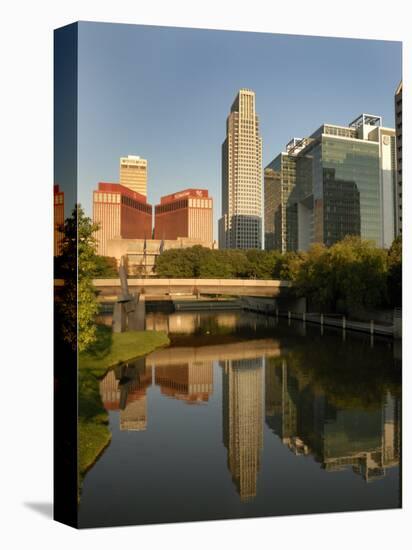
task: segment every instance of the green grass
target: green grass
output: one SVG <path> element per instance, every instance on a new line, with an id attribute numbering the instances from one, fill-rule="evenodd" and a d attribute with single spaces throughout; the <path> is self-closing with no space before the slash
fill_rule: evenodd
<path id="1" fill-rule="evenodd" d="M 154 331 L 142 331 L 118 333 L 113 333 L 108 326 L 98 325 L 97 342 L 86 352 L 79 354 L 79 360 L 80 370 L 87 370 L 91 372 L 96 376 L 100 376 L 104 375 L 107 369 L 125 361 L 129 361 L 139 356 L 146 355 L 158 347 L 167 345 L 169 341 L 166 333 Z"/>
<path id="2" fill-rule="evenodd" d="M 79 464 L 79 488 L 87 471 L 95 462 L 110 442 L 111 434 L 108 425 L 108 412 L 104 409 L 99 390 L 99 381 L 106 373 L 109 368 L 119 364 L 147 354 L 159 347 L 167 345 L 169 340 L 165 332 L 148 331 L 113 333 L 110 328 L 99 324 L 97 328 L 97 341 L 88 351 L 79 354 Z"/>

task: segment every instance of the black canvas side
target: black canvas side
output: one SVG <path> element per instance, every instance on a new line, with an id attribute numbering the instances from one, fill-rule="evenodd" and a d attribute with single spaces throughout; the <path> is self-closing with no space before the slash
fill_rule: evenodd
<path id="1" fill-rule="evenodd" d="M 77 458 L 77 325 L 77 215 L 75 206 L 77 202 L 77 76 L 78 54 L 78 25 L 75 23 L 54 31 L 54 519 L 77 528 L 78 485 Z M 69 226 L 72 230 L 70 236 Z"/>

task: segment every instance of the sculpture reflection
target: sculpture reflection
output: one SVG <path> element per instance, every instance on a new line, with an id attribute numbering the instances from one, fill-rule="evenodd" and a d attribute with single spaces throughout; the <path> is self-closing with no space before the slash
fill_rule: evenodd
<path id="1" fill-rule="evenodd" d="M 151 369 L 145 366 L 144 357 L 131 363 L 120 365 L 109 371 L 105 377 L 100 383 L 100 394 L 104 405 L 107 410 L 120 410 L 119 426 L 121 431 L 142 431 L 147 429 L 147 400 L 146 389 L 152 384 L 152 374 Z"/>

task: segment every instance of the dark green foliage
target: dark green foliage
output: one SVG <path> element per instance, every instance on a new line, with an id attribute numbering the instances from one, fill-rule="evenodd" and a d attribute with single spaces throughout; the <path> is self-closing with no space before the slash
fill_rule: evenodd
<path id="1" fill-rule="evenodd" d="M 94 274 L 94 278 L 118 278 L 119 275 L 116 258 L 112 257 L 108 257 L 96 255 L 95 259 Z"/>
<path id="2" fill-rule="evenodd" d="M 173 278 L 244 278 L 269 279 L 273 278 L 275 267 L 281 256 L 279 252 L 265 252 L 261 250 L 213 250 L 200 246 L 187 248 L 167 250 L 156 259 L 156 273 L 158 277 Z"/>
<path id="3" fill-rule="evenodd" d="M 402 302 L 402 241 L 401 237 L 397 237 L 392 244 L 392 245 L 388 252 L 388 294 L 390 303 L 395 307 L 401 306 Z"/>
<path id="4" fill-rule="evenodd" d="M 349 236 L 329 248 L 319 244 L 313 245 L 308 252 L 289 252 L 282 254 L 277 251 L 249 250 L 213 250 L 199 246 L 165 251 L 157 258 L 155 268 L 157 277 L 174 278 L 203 278 L 278 279 L 292 281 L 295 294 L 308 298 L 313 308 L 319 311 L 346 313 L 354 316 L 358 313 L 375 308 L 401 306 L 402 264 L 402 244 L 400 238 L 395 240 L 389 251 L 378 248 L 372 243 L 357 237 Z"/>
<path id="5" fill-rule="evenodd" d="M 294 281 L 296 289 L 299 295 L 307 297 L 311 302 L 313 307 L 322 311 L 333 311 L 355 315 L 358 312 L 388 305 L 387 286 L 387 252 L 360 238 L 349 236 L 329 248 L 319 245 L 313 246 L 308 252 Z"/>
<path id="6" fill-rule="evenodd" d="M 62 299 L 59 306 L 62 321 L 61 325 L 62 335 L 65 341 L 75 349 L 77 344 L 79 351 L 83 351 L 96 340 L 96 330 L 94 320 L 98 310 L 96 295 L 92 282 L 96 269 L 96 240 L 94 235 L 98 228 L 89 217 L 85 216 L 84 212 L 80 205 L 76 205 L 70 217 L 66 219 L 62 231 L 64 236 L 61 256 L 59 262 L 60 275 L 64 281 Z"/>

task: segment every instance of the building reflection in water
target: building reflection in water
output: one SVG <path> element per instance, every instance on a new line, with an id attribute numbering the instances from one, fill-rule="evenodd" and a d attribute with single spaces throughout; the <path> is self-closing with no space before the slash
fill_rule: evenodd
<path id="1" fill-rule="evenodd" d="M 294 455 L 313 456 L 323 469 L 330 472 L 349 468 L 368 482 L 385 476 L 386 469 L 399 465 L 401 433 L 400 428 L 401 399 L 387 390 L 383 398 L 379 384 L 365 400 L 354 397 L 352 386 L 346 387 L 337 395 L 319 377 L 317 371 L 302 367 L 302 361 L 308 361 L 308 356 L 291 353 L 272 337 L 221 343 L 218 338 L 214 345 L 196 346 L 173 346 L 153 352 L 145 358 L 112 369 L 100 383 L 100 392 L 106 410 L 120 410 L 120 429 L 140 431 L 147 428 L 147 388 L 154 383 L 159 387 L 162 395 L 191 404 L 208 404 L 214 389 L 213 370 L 216 360 L 222 369 L 222 404 L 223 442 L 227 450 L 227 465 L 242 503 L 253 500 L 257 494 L 257 483 L 263 446 L 263 423 L 264 417 L 269 428 Z M 197 322 L 195 314 L 188 323 L 176 316 L 173 321 L 181 329 L 192 330 Z M 333 371 L 334 386 L 340 388 L 341 370 Z M 232 324 L 232 317 L 230 313 L 221 320 L 223 326 Z M 306 366 L 314 365 L 313 359 Z"/>
<path id="2" fill-rule="evenodd" d="M 147 402 L 146 389 L 152 382 L 152 372 L 150 367 L 145 367 L 144 357 L 133 362 L 126 364 L 120 365 L 109 371 L 105 377 L 100 383 L 100 393 L 104 406 L 108 410 L 120 410 L 120 430 L 125 431 L 139 431 L 146 430 L 147 424 Z"/>
<path id="3" fill-rule="evenodd" d="M 372 481 L 384 476 L 386 468 L 399 465 L 400 453 L 400 416 L 401 406 L 400 399 L 387 392 L 383 404 L 377 403 L 373 406 L 362 408 L 359 404 L 343 403 L 338 407 L 328 395 L 318 387 L 314 388 L 302 372 L 297 369 L 288 368 L 287 359 L 269 360 L 266 365 L 265 378 L 265 410 L 266 422 L 269 427 L 294 454 L 313 455 L 326 471 L 337 471 L 352 467 L 353 471 L 367 481 Z"/>
<path id="4" fill-rule="evenodd" d="M 240 497 L 242 501 L 249 501 L 256 496 L 257 477 L 260 466 L 260 458 L 263 445 L 263 358 L 221 361 L 220 364 L 223 368 L 222 381 L 223 407 L 223 440 L 228 452 L 227 457 L 228 466 Z"/>
<path id="5" fill-rule="evenodd" d="M 239 316 L 238 311 L 222 311 L 218 315 L 205 312 L 177 312 L 166 314 L 159 312 L 148 312 L 146 315 L 146 330 L 157 330 L 176 335 L 191 335 L 201 332 L 214 335 L 233 333 L 242 329 L 250 329 L 251 319 L 255 321 L 254 326 L 255 330 L 259 327 L 268 327 L 276 325 L 276 320 L 271 317 L 254 314 L 249 312 L 247 316 Z"/>
<path id="6" fill-rule="evenodd" d="M 190 363 L 181 365 L 155 366 L 155 383 L 160 386 L 162 394 L 177 399 L 182 400 L 189 404 L 200 404 L 208 401 L 209 397 L 213 391 L 213 367 L 212 362 L 199 362 L 195 361 Z"/>

